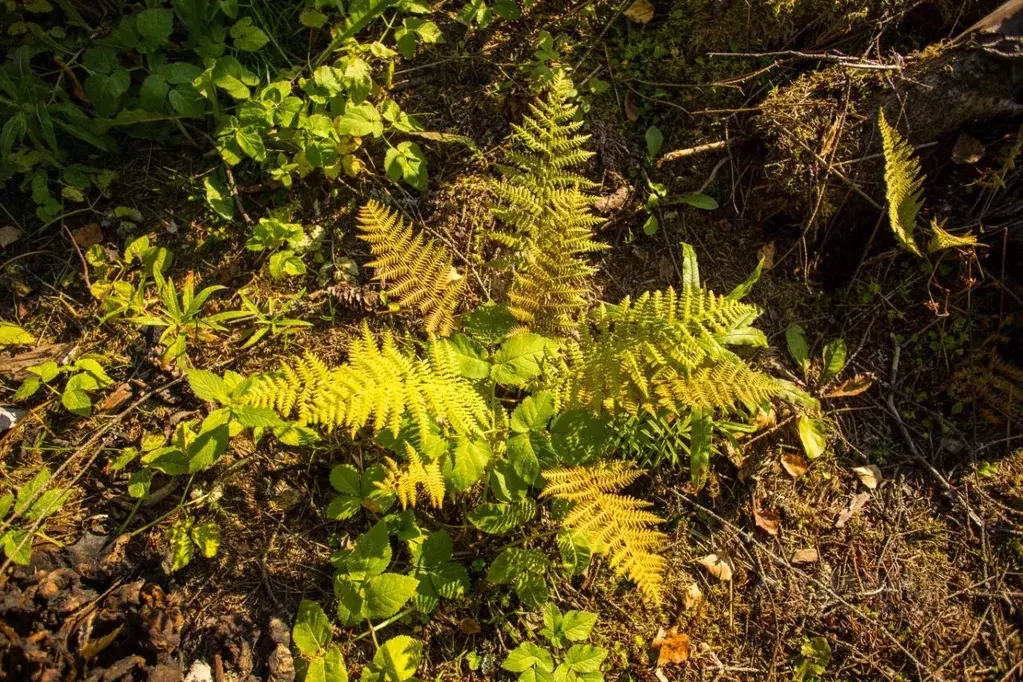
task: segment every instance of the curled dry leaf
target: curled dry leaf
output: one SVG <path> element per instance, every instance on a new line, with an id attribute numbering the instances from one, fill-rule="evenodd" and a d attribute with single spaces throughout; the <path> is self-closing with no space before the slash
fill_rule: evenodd
<path id="1" fill-rule="evenodd" d="M 984 144 L 974 137 L 963 132 L 958 138 L 952 151 L 952 160 L 958 164 L 971 165 L 976 163 L 982 159 L 985 154 L 985 148 Z"/>
<path id="2" fill-rule="evenodd" d="M 879 468 L 875 465 L 867 465 L 865 466 L 856 467 L 852 470 L 857 476 L 862 484 L 870 490 L 875 490 L 883 480 L 882 474 Z"/>
<path id="3" fill-rule="evenodd" d="M 812 548 L 797 550 L 792 556 L 791 563 L 797 565 L 802 565 L 816 563 L 818 560 L 818 553 L 816 549 Z"/>
<path id="4" fill-rule="evenodd" d="M 629 198 L 631 191 L 631 187 L 627 185 L 621 185 L 614 193 L 602 197 L 595 202 L 593 206 L 594 210 L 602 215 L 606 215 L 617 211 L 623 208 Z"/>
<path id="5" fill-rule="evenodd" d="M 103 233 L 98 223 L 90 223 L 80 228 L 76 229 L 72 232 L 74 240 L 80 248 L 88 248 L 103 241 Z"/>
<path id="6" fill-rule="evenodd" d="M 467 617 L 460 620 L 458 625 L 459 629 L 463 634 L 470 635 L 481 633 L 481 627 L 475 619 Z"/>
<path id="7" fill-rule="evenodd" d="M 758 256 L 763 262 L 762 270 L 768 271 L 774 268 L 776 252 L 776 242 L 773 240 L 761 246 L 758 250 Z"/>
<path id="8" fill-rule="evenodd" d="M 862 510 L 871 497 L 866 493 L 858 493 L 851 498 L 848 508 L 841 512 L 835 524 L 835 528 L 841 528 L 845 526 L 852 517 Z"/>
<path id="9" fill-rule="evenodd" d="M 699 585 L 694 582 L 687 589 L 684 595 L 684 606 L 687 611 L 690 610 L 697 605 L 703 600 L 703 593 Z"/>
<path id="10" fill-rule="evenodd" d="M 836 389 L 824 395 L 823 398 L 829 398 L 850 397 L 862 394 L 872 386 L 873 382 L 872 376 L 864 375 L 857 375 L 841 383 Z"/>
<path id="11" fill-rule="evenodd" d="M 131 386 L 125 383 L 118 386 L 115 390 L 100 401 L 97 406 L 98 411 L 105 412 L 115 410 L 120 407 L 132 397 L 133 393 Z"/>
<path id="12" fill-rule="evenodd" d="M 685 662 L 689 657 L 690 651 L 690 641 L 688 636 L 679 632 L 674 627 L 667 631 L 661 627 L 652 642 L 652 647 L 659 651 L 657 666 L 661 666 L 672 663 L 676 664 Z"/>
<path id="13" fill-rule="evenodd" d="M 784 453 L 781 457 L 781 463 L 786 472 L 794 478 L 798 478 L 808 471 L 808 463 L 806 459 L 800 455 L 792 453 Z"/>
<path id="14" fill-rule="evenodd" d="M 780 517 L 776 512 L 769 510 L 754 510 L 754 517 L 756 526 L 770 535 L 775 536 L 778 534 L 780 527 Z"/>
<path id="15" fill-rule="evenodd" d="M 733 567 L 730 560 L 727 555 L 721 554 L 711 553 L 697 560 L 697 562 L 704 566 L 711 575 L 722 581 L 731 581 L 733 574 Z"/>
<path id="16" fill-rule="evenodd" d="M 645 24 L 652 20 L 654 13 L 654 7 L 650 0 L 636 0 L 624 11 L 624 15 L 633 22 Z"/>

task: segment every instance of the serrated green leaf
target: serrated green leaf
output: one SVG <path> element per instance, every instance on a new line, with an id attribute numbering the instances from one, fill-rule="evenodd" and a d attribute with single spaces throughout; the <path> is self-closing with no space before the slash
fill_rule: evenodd
<path id="1" fill-rule="evenodd" d="M 225 406 L 231 403 L 231 392 L 227 385 L 221 377 L 214 373 L 206 370 L 190 369 L 186 371 L 190 389 L 199 399 L 208 402 L 215 402 Z"/>
<path id="2" fill-rule="evenodd" d="M 529 396 L 515 408 L 511 416 L 510 427 L 513 432 L 524 434 L 531 432 L 543 431 L 554 414 L 555 410 L 553 394 L 547 391 L 540 391 L 535 394 Z"/>
<path id="3" fill-rule="evenodd" d="M 493 356 L 492 378 L 499 384 L 509 386 L 521 386 L 540 375 L 541 371 L 540 363 L 543 357 L 546 344 L 546 340 L 541 336 L 530 333 L 517 335 L 505 341 Z"/>
<path id="4" fill-rule="evenodd" d="M 169 553 L 167 564 L 167 573 L 173 573 L 188 565 L 194 556 L 195 546 L 189 534 L 192 523 L 189 519 L 179 519 L 172 524 L 168 531 Z"/>
<path id="5" fill-rule="evenodd" d="M 357 539 L 352 553 L 348 556 L 345 567 L 348 573 L 353 579 L 362 580 L 382 573 L 390 563 L 392 554 L 386 523 L 379 521 L 372 528 Z"/>
<path id="6" fill-rule="evenodd" d="M 535 667 L 547 672 L 552 672 L 554 668 L 554 661 L 550 652 L 543 648 L 531 642 L 522 642 L 517 648 L 511 651 L 501 666 L 502 669 L 515 673 L 520 673 Z"/>
<path id="7" fill-rule="evenodd" d="M 402 634 L 389 640 L 379 648 L 374 656 L 372 666 L 382 682 L 403 682 L 413 677 L 420 663 L 422 647 L 422 643 Z"/>
<path id="8" fill-rule="evenodd" d="M 332 627 L 329 619 L 319 604 L 310 600 L 302 600 L 297 612 L 292 632 L 292 638 L 297 648 L 304 654 L 311 657 L 317 655 L 319 651 L 330 644 L 332 637 Z"/>

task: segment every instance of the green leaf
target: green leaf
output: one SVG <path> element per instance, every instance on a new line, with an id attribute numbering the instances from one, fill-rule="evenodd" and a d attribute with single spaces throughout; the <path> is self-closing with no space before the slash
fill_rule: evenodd
<path id="1" fill-rule="evenodd" d="M 580 673 L 594 673 L 599 671 L 602 663 L 607 656 L 608 651 L 602 648 L 589 645 L 575 644 L 567 652 L 565 658 L 565 663 L 574 671 Z"/>
<path id="2" fill-rule="evenodd" d="M 192 118 L 202 118 L 206 109 L 206 101 L 198 91 L 190 84 L 182 84 L 177 86 L 168 93 L 168 100 L 171 106 L 176 113 L 182 116 Z"/>
<path id="3" fill-rule="evenodd" d="M 454 353 L 459 369 L 459 374 L 465 378 L 476 379 L 486 379 L 490 374 L 490 364 L 487 360 L 488 354 L 483 346 L 471 338 L 463 334 L 455 334 L 438 342 L 450 348 Z"/>
<path id="4" fill-rule="evenodd" d="M 88 394 L 83 390 L 76 388 L 65 388 L 61 396 L 61 403 L 67 410 L 79 416 L 87 417 L 91 414 L 92 402 Z"/>
<path id="5" fill-rule="evenodd" d="M 659 221 L 655 214 L 650 213 L 647 217 L 642 227 L 644 234 L 651 236 L 655 235 L 659 229 Z"/>
<path id="6" fill-rule="evenodd" d="M 694 290 L 700 289 L 700 279 L 697 256 L 691 244 L 681 242 L 681 247 L 683 260 L 682 267 L 682 282 L 683 290 L 687 289 Z"/>
<path id="7" fill-rule="evenodd" d="M 203 69 L 189 62 L 176 62 L 154 66 L 153 72 L 162 76 L 169 84 L 176 85 L 190 84 L 203 73 Z"/>
<path id="8" fill-rule="evenodd" d="M 302 25 L 309 28 L 320 29 L 327 23 L 327 16 L 321 12 L 313 9 L 307 9 L 300 13 L 299 20 Z"/>
<path id="9" fill-rule="evenodd" d="M 32 534 L 26 529 L 20 529 L 7 531 L 2 537 L 5 555 L 13 562 L 20 565 L 29 565 L 31 559 L 32 545 Z"/>
<path id="10" fill-rule="evenodd" d="M 43 383 L 41 379 L 36 376 L 29 376 L 21 384 L 12 397 L 13 402 L 18 402 L 26 400 L 36 393 Z"/>
<path id="11" fill-rule="evenodd" d="M 342 464 L 334 467 L 330 472 L 329 479 L 332 486 L 336 490 L 341 493 L 357 497 L 361 497 L 361 475 L 357 469 L 353 466 L 348 464 Z"/>
<path id="12" fill-rule="evenodd" d="M 297 648 L 304 654 L 311 657 L 317 655 L 319 651 L 330 644 L 332 637 L 332 627 L 329 619 L 319 604 L 310 600 L 302 600 L 297 612 L 292 632 L 292 638 Z"/>
<path id="13" fill-rule="evenodd" d="M 353 579 L 362 580 L 381 574 L 391 562 L 392 554 L 387 527 L 385 521 L 379 521 L 368 531 L 360 536 L 356 541 L 354 549 L 345 561 L 345 569 Z"/>
<path id="14" fill-rule="evenodd" d="M 524 434 L 534 431 L 543 431 L 553 416 L 555 411 L 553 394 L 546 391 L 541 391 L 528 397 L 516 407 L 511 416 L 510 427 L 513 432 Z"/>
<path id="15" fill-rule="evenodd" d="M 169 560 L 167 564 L 167 573 L 173 573 L 188 565 L 194 556 L 195 546 L 190 536 L 189 531 L 192 524 L 191 520 L 185 519 L 179 519 L 172 524 L 168 531 L 169 553 Z"/>
<path id="16" fill-rule="evenodd" d="M 546 343 L 544 338 L 538 335 L 530 333 L 517 335 L 505 341 L 493 356 L 492 378 L 499 384 L 509 386 L 521 386 L 540 375 L 541 371 L 540 363 L 543 357 Z"/>
<path id="17" fill-rule="evenodd" d="M 804 328 L 798 324 L 792 324 L 786 330 L 785 334 L 788 351 L 792 357 L 801 368 L 805 377 L 810 365 L 809 348 L 806 341 Z"/>
<path id="18" fill-rule="evenodd" d="M 804 450 L 808 458 L 815 459 L 825 452 L 827 441 L 827 434 L 823 423 L 818 419 L 812 418 L 805 414 L 801 414 L 798 420 L 797 424 L 799 436 Z"/>
<path id="19" fill-rule="evenodd" d="M 226 91 L 230 96 L 237 100 L 246 100 L 251 96 L 247 83 L 255 84 L 259 81 L 239 63 L 237 59 L 226 55 L 217 59 L 210 73 L 210 79 L 215 86 Z"/>
<path id="20" fill-rule="evenodd" d="M 340 118 L 337 123 L 338 132 L 344 135 L 362 137 L 370 135 L 380 137 L 383 133 L 383 124 L 380 114 L 374 105 L 368 102 L 364 102 L 358 105 L 350 105 L 346 107 L 345 112 Z"/>
<path id="21" fill-rule="evenodd" d="M 477 308 L 464 318 L 462 325 L 464 330 L 471 338 L 485 346 L 490 346 L 499 343 L 507 334 L 519 325 L 506 306 L 492 303 L 488 303 Z"/>
<path id="22" fill-rule="evenodd" d="M 348 682 L 348 677 L 347 670 L 340 647 L 332 646 L 327 651 L 323 659 L 323 663 L 325 668 L 324 675 L 324 682 Z"/>
<path id="23" fill-rule="evenodd" d="M 139 105 L 145 110 L 151 112 L 158 113 L 163 111 L 163 106 L 167 96 L 170 87 L 165 78 L 158 74 L 150 74 L 143 82 L 139 91 Z"/>
<path id="24" fill-rule="evenodd" d="M 144 10 L 135 15 L 135 26 L 141 38 L 137 47 L 140 52 L 144 53 L 153 52 L 157 49 L 169 43 L 173 28 L 173 10 L 163 8 L 157 8 Z"/>
<path id="25" fill-rule="evenodd" d="M 235 204 L 232 197 L 223 183 L 217 175 L 211 174 L 206 174 L 203 179 L 206 199 L 211 208 L 219 215 L 227 220 L 231 220 L 234 216 Z"/>
<path id="26" fill-rule="evenodd" d="M 113 47 L 108 45 L 94 45 L 86 50 L 82 56 L 82 63 L 88 71 L 101 74 L 109 74 L 112 70 L 118 66 L 117 50 Z"/>
<path id="27" fill-rule="evenodd" d="M 411 186 L 422 191 L 426 189 L 428 182 L 427 165 L 421 149 L 417 143 L 405 141 L 394 147 L 389 148 L 385 157 L 385 167 L 388 177 L 397 182 L 403 179 Z"/>
<path id="28" fill-rule="evenodd" d="M 221 539 L 221 533 L 219 525 L 213 521 L 209 521 L 193 526 L 190 531 L 190 536 L 195 545 L 198 547 L 202 555 L 207 558 L 211 558 L 216 555 L 220 545 Z"/>
<path id="29" fill-rule="evenodd" d="M 514 504 L 498 503 L 489 503 L 480 505 L 467 514 L 468 520 L 477 528 L 489 534 L 500 534 L 505 533 L 531 520 L 536 515 L 536 502 L 528 498 Z"/>
<path id="30" fill-rule="evenodd" d="M 825 385 L 841 372 L 845 365 L 846 361 L 847 352 L 845 343 L 843 339 L 838 338 L 829 342 L 825 347 L 823 351 L 823 363 L 824 367 L 820 379 L 820 385 Z"/>
<path id="31" fill-rule="evenodd" d="M 418 580 L 412 577 L 395 573 L 384 573 L 373 577 L 366 581 L 365 588 L 367 614 L 369 618 L 380 619 L 387 618 L 396 614 L 415 594 L 418 584 Z"/>
<path id="32" fill-rule="evenodd" d="M 0 347 L 7 345 L 24 345 L 36 343 L 36 338 L 18 325 L 6 322 L 0 322 Z"/>
<path id="33" fill-rule="evenodd" d="M 545 578 L 542 574 L 536 573 L 523 573 L 516 576 L 513 583 L 516 594 L 526 607 L 531 608 L 535 608 L 547 602 L 549 598 L 549 592 Z"/>
<path id="34" fill-rule="evenodd" d="M 762 256 L 758 261 L 757 265 L 751 274 L 742 283 L 738 285 L 727 295 L 727 299 L 733 301 L 738 301 L 745 297 L 751 291 L 753 287 L 759 280 L 763 271 L 763 267 L 765 262 Z"/>
<path id="35" fill-rule="evenodd" d="M 516 473 L 522 480 L 531 485 L 537 485 L 541 467 L 540 456 L 545 444 L 541 434 L 533 433 L 526 433 L 513 436 L 507 440 L 507 457 Z"/>
<path id="36" fill-rule="evenodd" d="M 372 666 L 383 682 L 403 682 L 411 678 L 415 673 L 420 663 L 422 648 L 422 643 L 408 636 L 402 635 L 388 640 L 379 648 L 374 656 Z"/>
<path id="37" fill-rule="evenodd" d="M 529 488 L 529 484 L 522 480 L 515 471 L 510 462 L 505 460 L 497 463 L 491 471 L 490 480 L 491 491 L 498 500 L 509 504 L 520 501 L 525 495 Z"/>
<path id="38" fill-rule="evenodd" d="M 568 531 L 563 529 L 556 535 L 556 541 L 562 560 L 562 566 L 568 571 L 569 575 L 579 575 L 588 567 L 591 556 L 591 551 L 587 537 L 579 533 Z"/>
<path id="39" fill-rule="evenodd" d="M 208 402 L 215 402 L 221 405 L 227 405 L 231 403 L 231 391 L 222 378 L 213 372 L 205 370 L 190 369 L 186 371 L 189 385 L 193 393 L 201 400 Z"/>
<path id="40" fill-rule="evenodd" d="M 121 470 L 126 466 L 137 458 L 139 454 L 139 450 L 134 447 L 130 447 L 124 449 L 116 459 L 108 465 L 108 469 L 115 472 Z"/>
<path id="41" fill-rule="evenodd" d="M 270 257 L 268 264 L 268 270 L 273 278 L 279 280 L 286 276 L 293 276 L 302 275 L 307 272 L 306 266 L 301 257 L 291 250 L 281 250 Z"/>
<path id="42" fill-rule="evenodd" d="M 251 17 L 247 16 L 238 20 L 230 29 L 230 35 L 234 42 L 235 48 L 243 51 L 252 52 L 260 50 L 270 40 L 264 31 L 257 27 L 252 25 L 253 21 Z"/>
<path id="43" fill-rule="evenodd" d="M 513 20 L 517 19 L 522 15 L 516 0 L 494 0 L 493 5 L 493 11 L 500 17 L 507 20 Z"/>
<path id="44" fill-rule="evenodd" d="M 583 611 L 571 610 L 564 615 L 560 630 L 564 637 L 573 642 L 584 642 L 589 636 L 598 619 L 597 614 Z"/>
<path id="45" fill-rule="evenodd" d="M 649 126 L 645 133 L 645 138 L 648 156 L 651 159 L 656 158 L 663 144 L 663 133 L 655 126 Z"/>
<path id="46" fill-rule="evenodd" d="M 709 462 L 711 450 L 712 430 L 712 412 L 693 408 L 691 419 L 691 434 L 690 457 L 691 481 L 696 488 L 700 489 L 705 485 L 709 472 Z"/>
<path id="47" fill-rule="evenodd" d="M 597 458 L 607 450 L 611 442 L 611 433 L 607 417 L 593 415 L 583 410 L 574 410 L 559 414 L 551 424 L 551 447 L 561 463 L 572 466 L 584 464 Z"/>
<path id="48" fill-rule="evenodd" d="M 511 583 L 518 575 L 529 574 L 543 575 L 548 567 L 548 562 L 544 551 L 533 549 L 506 548 L 497 556 L 488 571 L 487 580 L 496 584 Z"/>
<path id="49" fill-rule="evenodd" d="M 554 662 L 551 653 L 545 649 L 531 642 L 522 642 L 517 648 L 511 651 L 501 666 L 502 669 L 515 673 L 520 673 L 536 667 L 546 672 L 552 672 L 554 668 Z"/>
<path id="50" fill-rule="evenodd" d="M 133 473 L 128 485 L 128 492 L 131 497 L 137 499 L 141 499 L 148 496 L 154 470 L 149 468 L 144 468 Z"/>
<path id="51" fill-rule="evenodd" d="M 14 509 L 16 515 L 22 515 L 33 504 L 33 500 L 39 491 L 46 485 L 50 478 L 50 471 L 45 467 L 37 471 L 33 477 L 18 490 Z"/>
<path id="52" fill-rule="evenodd" d="M 14 496 L 12 493 L 8 493 L 0 497 L 0 519 L 4 518 L 9 512 L 14 501 Z"/>
<path id="53" fill-rule="evenodd" d="M 453 491 L 461 491 L 466 490 L 476 483 L 483 475 L 492 455 L 490 444 L 485 439 L 471 440 L 463 437 L 458 440 L 454 448 L 445 458 L 442 464 L 442 471 L 446 485 Z"/>
<path id="54" fill-rule="evenodd" d="M 682 203 L 704 210 L 715 210 L 719 208 L 719 203 L 713 197 L 700 193 L 691 193 L 681 197 L 670 203 Z"/>
<path id="55" fill-rule="evenodd" d="M 97 114 L 104 117 L 113 115 L 119 105 L 119 99 L 128 89 L 131 83 L 130 75 L 127 69 L 117 66 L 110 75 L 96 73 L 89 76 L 82 84 Z"/>

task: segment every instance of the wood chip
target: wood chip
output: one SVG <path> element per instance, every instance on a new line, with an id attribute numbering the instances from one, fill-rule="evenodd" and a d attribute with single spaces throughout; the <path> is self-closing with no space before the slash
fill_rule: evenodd
<path id="1" fill-rule="evenodd" d="M 790 562 L 795 565 L 803 565 L 815 563 L 818 561 L 818 553 L 816 549 L 812 548 L 797 550 L 792 556 Z"/>

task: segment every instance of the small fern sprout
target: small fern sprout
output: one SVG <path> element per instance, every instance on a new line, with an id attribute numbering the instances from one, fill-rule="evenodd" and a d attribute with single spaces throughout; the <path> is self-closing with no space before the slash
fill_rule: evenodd
<path id="1" fill-rule="evenodd" d="M 889 124 L 884 115 L 883 110 L 879 110 L 878 120 L 885 162 L 885 177 L 890 223 L 893 231 L 901 245 L 916 256 L 923 256 L 914 239 L 917 217 L 923 205 L 922 176 L 919 160 L 913 155 L 913 149 L 894 127 Z"/>

